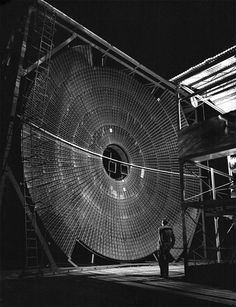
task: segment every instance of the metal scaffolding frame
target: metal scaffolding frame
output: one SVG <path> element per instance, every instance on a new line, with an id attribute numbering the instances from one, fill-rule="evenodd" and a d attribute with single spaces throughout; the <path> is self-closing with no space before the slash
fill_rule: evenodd
<path id="1" fill-rule="evenodd" d="M 5 184 L 6 179 L 8 178 L 12 185 L 23 207 L 25 215 L 25 262 L 24 273 L 28 270 L 40 270 L 38 255 L 38 239 L 48 258 L 52 271 L 56 271 L 57 267 L 48 245 L 37 223 L 37 215 L 35 209 L 35 207 L 26 191 L 26 186 L 25 182 L 19 183 L 16 179 L 10 165 L 9 166 L 8 160 L 12 145 L 12 141 L 14 134 L 14 130 L 16 130 L 16 124 L 18 115 L 17 112 L 20 102 L 19 103 L 25 75 L 25 58 L 29 42 L 30 23 L 35 12 L 35 7 L 29 6 L 23 30 L 23 35 L 21 45 L 20 57 L 15 84 L 9 124 L 6 137 L 6 143 L 3 160 L 0 184 L 0 210 L 2 210 L 2 203 Z M 39 67 L 39 62 L 36 67 L 36 69 L 42 69 L 42 66 Z M 36 83 L 34 79 L 29 81 Z M 40 54 L 40 50 L 38 49 L 38 54 Z M 44 42 L 41 39 L 41 44 Z"/>
<path id="2" fill-rule="evenodd" d="M 221 190 L 229 189 L 232 179 L 232 174 L 226 173 L 209 166 L 209 160 L 205 161 L 205 164 L 191 161 L 183 159 L 179 159 L 180 167 L 180 189 L 182 204 L 182 211 L 183 213 L 182 218 L 183 228 L 184 250 L 184 262 L 185 272 L 187 275 L 190 257 L 190 252 L 187 247 L 185 220 L 186 210 L 191 207 L 196 208 L 200 210 L 201 218 L 199 221 L 199 229 L 196 233 L 199 237 L 200 244 L 196 249 L 192 251 L 193 255 L 197 255 L 200 260 L 201 261 L 209 263 L 208 253 L 209 249 L 215 251 L 215 262 L 220 264 L 223 260 L 221 255 L 222 245 L 220 240 L 219 225 L 219 217 L 230 214 L 235 214 L 235 200 L 221 199 L 217 198 L 218 193 L 220 194 Z M 176 87 L 176 100 L 178 111 L 178 116 L 179 130 L 181 130 L 181 124 L 180 109 L 188 110 L 185 113 L 190 125 L 198 123 L 197 110 L 202 109 L 203 113 L 204 113 L 204 105 L 206 104 L 212 107 L 208 100 L 204 99 L 200 94 L 204 96 L 204 91 L 211 89 L 210 85 L 201 90 L 195 92 L 187 89 L 188 95 L 183 97 L 181 95 L 180 89 L 186 90 L 186 86 L 182 85 L 180 81 Z M 200 180 L 202 192 L 197 196 L 202 199 L 191 202 L 195 197 L 189 198 L 185 198 L 184 187 L 184 181 L 183 170 L 187 163 L 194 164 L 200 169 L 201 175 L 203 171 L 207 172 L 207 176 L 201 176 Z M 212 216 L 214 220 L 214 234 L 215 236 L 214 241 L 211 241 L 211 246 L 207 247 L 207 238 L 209 241 L 209 235 L 206 229 L 206 216 Z M 215 179 L 216 175 L 227 178 L 228 182 L 222 185 L 216 186 Z M 196 96 L 201 100 L 197 107 L 194 107 L 190 99 Z M 214 211 L 209 214 L 206 206 L 208 203 L 209 207 Z M 203 190 L 204 183 L 207 187 L 207 190 Z M 206 120 L 205 114 L 203 114 L 202 120 Z M 206 195 L 207 195 L 208 200 L 204 200 Z M 199 254 L 198 250 L 199 246 L 201 250 Z M 196 263 L 196 259 L 192 259 L 195 263 Z M 214 105 L 214 109 L 217 110 L 217 109 Z M 191 116 L 188 118 L 188 113 Z"/>

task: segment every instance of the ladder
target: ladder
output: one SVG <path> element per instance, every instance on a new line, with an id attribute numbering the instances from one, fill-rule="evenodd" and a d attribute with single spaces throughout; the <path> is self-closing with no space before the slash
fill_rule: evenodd
<path id="1" fill-rule="evenodd" d="M 54 12 L 48 12 L 45 8 L 44 11 L 40 11 L 38 18 L 39 19 L 38 24 L 38 31 L 40 34 L 38 52 L 38 59 L 37 66 L 35 72 L 35 76 L 34 80 L 33 89 L 32 102 L 38 106 L 38 110 L 39 116 L 43 114 L 45 109 L 45 104 L 48 97 L 47 92 L 49 77 L 50 64 L 52 52 L 54 45 L 53 41 L 55 30 L 55 26 L 56 16 Z"/>
<path id="2" fill-rule="evenodd" d="M 35 232 L 36 222 L 37 224 L 36 218 L 35 205 L 30 203 L 31 199 L 29 198 L 31 197 L 26 194 L 26 187 L 24 183 L 24 187 L 25 211 L 25 270 L 39 270 L 39 259 L 38 240 Z"/>
<path id="3" fill-rule="evenodd" d="M 42 115 L 45 109 L 45 105 L 47 98 L 47 88 L 49 77 L 51 54 L 54 45 L 53 43 L 53 39 L 55 31 L 55 16 L 54 12 L 50 13 L 45 8 L 44 11 L 39 12 L 38 19 L 39 22 L 38 27 L 39 38 L 38 59 L 43 59 L 38 62 L 35 72 L 35 77 L 33 81 L 32 94 L 30 103 L 32 103 L 38 106 L 38 116 Z M 35 230 L 37 227 L 37 216 L 35 204 L 32 199 L 27 188 L 27 182 L 24 178 L 24 200 L 25 222 L 25 270 L 40 270 L 39 259 L 39 242 Z M 27 137 L 31 138 L 31 151 L 36 151 L 40 148 L 33 148 L 33 131 L 30 127 L 32 133 Z M 30 182 L 32 192 L 34 189 L 34 174 L 32 170 Z M 29 119 L 37 122 L 38 118 L 31 118 Z"/>

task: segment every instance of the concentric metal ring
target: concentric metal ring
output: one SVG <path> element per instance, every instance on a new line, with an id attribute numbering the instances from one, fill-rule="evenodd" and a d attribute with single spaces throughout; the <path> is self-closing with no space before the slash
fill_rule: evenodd
<path id="1" fill-rule="evenodd" d="M 22 144 L 22 152 L 25 160 L 24 171 L 28 187 L 32 197 L 37 206 L 38 214 L 49 233 L 66 255 L 70 256 L 77 240 L 81 241 L 93 251 L 110 258 L 122 260 L 131 260 L 143 258 L 155 251 L 157 242 L 157 230 L 163 217 L 168 218 L 176 233 L 176 248 L 174 253 L 177 258 L 182 252 L 181 211 L 179 191 L 179 170 L 177 150 L 177 117 L 174 97 L 167 91 L 157 100 L 145 86 L 126 73 L 107 67 L 93 67 L 89 47 L 76 47 L 62 54 L 51 62 L 49 80 L 45 80 L 44 75 L 39 76 L 38 83 L 47 82 L 47 95 L 42 99 L 34 87 L 31 91 L 25 111 L 25 119 L 27 123 L 23 125 Z M 188 176 L 186 186 L 186 194 L 193 195 L 199 191 L 198 179 Z M 190 209 L 187 221 L 188 234 L 190 238 L 195 228 L 196 210 Z M 104 165 L 104 151 L 109 148 L 111 155 L 118 156 L 120 162 L 112 161 L 107 169 Z M 117 167 L 125 173 L 122 178 L 117 175 Z"/>

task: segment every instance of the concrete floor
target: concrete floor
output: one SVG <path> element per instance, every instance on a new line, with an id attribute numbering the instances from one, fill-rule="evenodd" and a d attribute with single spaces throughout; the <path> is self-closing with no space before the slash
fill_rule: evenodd
<path id="1" fill-rule="evenodd" d="M 49 271 L 37 276 L 29 274 L 19 278 L 19 272 L 6 272 L 2 275 L 1 286 L 2 296 L 1 306 L 13 307 L 17 306 L 44 307 L 74 306 L 75 307 L 115 307 L 138 306 L 153 307 L 186 306 L 190 307 L 209 306 L 236 306 L 236 293 L 228 290 L 218 289 L 203 285 L 195 284 L 184 281 L 184 269 L 182 264 L 170 264 L 170 278 L 166 280 L 159 277 L 159 267 L 154 263 L 149 264 L 143 264 L 112 266 L 98 266 L 81 267 L 74 269 L 62 268 L 55 274 Z"/>

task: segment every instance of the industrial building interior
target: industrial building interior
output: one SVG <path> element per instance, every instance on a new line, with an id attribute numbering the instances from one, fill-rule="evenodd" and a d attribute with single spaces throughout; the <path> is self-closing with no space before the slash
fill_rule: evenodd
<path id="1" fill-rule="evenodd" d="M 4 1 L 1 7 L 1 165 L 0 197 L 1 227 L 1 272 L 0 301 L 4 306 L 232 306 L 236 304 L 236 59 L 236 4 L 232 1 L 191 1 L 62 1 L 12 1 Z M 161 279 L 158 263 L 157 244 L 158 228 L 164 218 L 168 219 L 176 238 L 174 247 L 171 251 L 174 261 L 170 263 L 170 275 L 168 279 Z"/>

